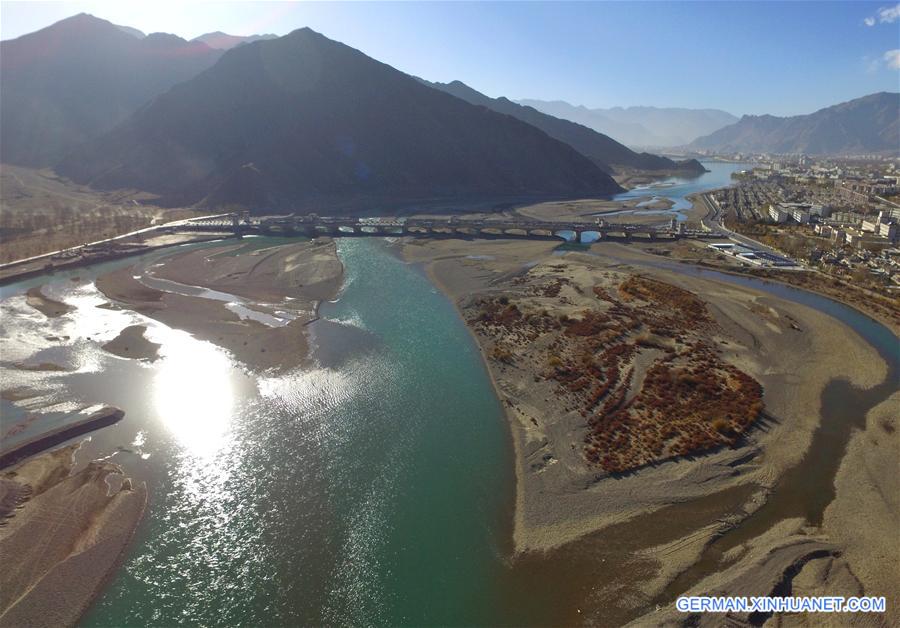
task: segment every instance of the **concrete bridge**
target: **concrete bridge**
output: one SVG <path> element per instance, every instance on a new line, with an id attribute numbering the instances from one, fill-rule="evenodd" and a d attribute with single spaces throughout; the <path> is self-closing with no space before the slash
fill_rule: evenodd
<path id="1" fill-rule="evenodd" d="M 180 231 L 232 232 L 237 235 L 254 234 L 260 235 L 353 237 L 374 236 L 378 237 L 401 236 L 410 237 L 555 239 L 572 242 L 582 242 L 586 234 L 594 239 L 641 240 L 671 240 L 684 237 L 705 238 L 710 235 L 700 230 L 684 230 L 684 225 L 673 221 L 662 227 L 641 225 L 609 223 L 601 219 L 591 222 L 564 222 L 558 221 L 473 219 L 462 217 L 434 218 L 429 219 L 388 217 L 384 218 L 323 217 L 313 214 L 302 216 L 253 217 L 246 214 L 225 215 L 184 221 L 176 229 Z"/>

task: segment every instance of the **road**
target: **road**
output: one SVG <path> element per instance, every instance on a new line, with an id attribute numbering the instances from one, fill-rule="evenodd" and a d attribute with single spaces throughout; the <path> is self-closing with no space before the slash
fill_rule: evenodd
<path id="1" fill-rule="evenodd" d="M 0 265 L 0 270 L 23 264 L 50 258 L 68 252 L 75 252 L 84 247 L 98 246 L 116 241 L 121 240 L 170 228 L 179 226 L 194 220 L 203 219 L 211 219 L 231 215 L 229 214 L 216 214 L 212 215 L 197 216 L 153 226 L 141 229 L 116 236 L 54 251 L 39 255 L 21 259 L 6 263 Z"/>
<path id="2" fill-rule="evenodd" d="M 795 260 L 783 252 L 728 229 L 724 224 L 724 216 L 717 204 L 704 193 L 695 198 L 707 208 L 707 212 L 701 222 L 703 229 L 730 240 L 743 246 L 790 259 L 799 266 L 804 266 L 799 261 Z"/>

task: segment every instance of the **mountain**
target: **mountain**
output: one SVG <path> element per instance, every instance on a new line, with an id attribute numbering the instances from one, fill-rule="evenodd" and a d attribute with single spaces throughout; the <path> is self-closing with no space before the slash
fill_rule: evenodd
<path id="1" fill-rule="evenodd" d="M 59 173 L 100 188 L 134 187 L 161 195 L 162 203 L 219 206 L 238 204 L 259 209 L 314 211 L 325 205 L 365 211 L 440 199 L 511 199 L 524 196 L 581 197 L 605 195 L 621 191 L 617 184 L 595 164 L 569 146 L 516 119 L 465 102 L 421 84 L 416 79 L 304 27 L 284 37 L 238 46 L 226 52 L 216 65 L 156 98 L 117 128 L 80 149 L 58 166 Z"/>
<path id="2" fill-rule="evenodd" d="M 532 107 L 520 105 L 505 98 L 491 98 L 458 81 L 447 83 L 423 83 L 473 104 L 514 117 L 540 129 L 552 137 L 568 144 L 593 161 L 607 172 L 613 172 L 617 169 L 626 168 L 654 171 L 661 170 L 683 170 L 703 172 L 703 168 L 697 161 L 676 162 L 670 159 L 647 153 L 637 153 L 609 137 L 582 125 L 543 113 Z"/>
<path id="3" fill-rule="evenodd" d="M 697 138 L 711 133 L 738 120 L 738 118 L 727 112 L 715 109 L 698 109 L 643 107 L 623 107 L 589 109 L 583 106 L 575 106 L 563 101 L 519 100 L 520 104 L 531 106 L 547 114 L 580 123 L 601 133 L 605 133 L 630 146 L 672 147 L 685 145 Z"/>
<path id="4" fill-rule="evenodd" d="M 748 152 L 785 154 L 802 153 L 812 155 L 841 154 L 866 154 L 879 153 L 900 154 L 900 93 L 881 92 L 822 109 L 811 114 L 787 117 L 763 116 L 745 116 L 736 123 L 694 141 L 690 148 L 722 152 Z"/>
<path id="5" fill-rule="evenodd" d="M 250 43 L 255 41 L 275 39 L 279 36 L 272 34 L 268 34 L 244 36 L 239 36 L 227 34 L 220 31 L 216 31 L 199 36 L 190 41 L 204 43 L 214 49 L 223 50 L 227 50 L 244 43 Z"/>
<path id="6" fill-rule="evenodd" d="M 210 67 L 222 53 L 200 43 L 191 43 L 172 35 L 156 34 L 140 37 L 106 21 L 81 13 L 33 33 L 0 43 L 0 156 L 3 162 L 38 167 L 53 165 L 81 143 L 111 129 L 156 95 Z"/>
<path id="7" fill-rule="evenodd" d="M 640 146 L 663 145 L 657 143 L 660 138 L 654 135 L 647 129 L 638 123 L 616 121 L 602 114 L 601 110 L 572 105 L 564 101 L 546 101 L 530 99 L 518 100 L 519 104 L 532 107 L 546 114 L 580 124 L 600 133 L 616 137 L 619 141 L 632 146 Z"/>
<path id="8" fill-rule="evenodd" d="M 135 28 L 123 25 L 114 25 L 119 29 L 139 39 L 143 39 L 147 35 L 139 30 Z"/>

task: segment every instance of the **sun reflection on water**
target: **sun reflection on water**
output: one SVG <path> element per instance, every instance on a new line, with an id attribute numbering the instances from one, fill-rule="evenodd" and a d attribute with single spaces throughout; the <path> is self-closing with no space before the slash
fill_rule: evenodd
<path id="1" fill-rule="evenodd" d="M 161 420 L 187 452 L 202 458 L 209 458 L 219 450 L 226 439 L 235 405 L 235 392 L 232 385 L 232 363 L 225 352 L 208 343 L 197 340 L 186 333 L 175 330 L 165 330 L 161 361 L 157 366 L 153 384 L 153 400 Z"/>

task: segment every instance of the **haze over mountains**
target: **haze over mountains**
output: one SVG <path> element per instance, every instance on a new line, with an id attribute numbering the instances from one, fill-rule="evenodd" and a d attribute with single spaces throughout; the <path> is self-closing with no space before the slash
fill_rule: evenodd
<path id="1" fill-rule="evenodd" d="M 783 154 L 800 153 L 815 155 L 839 154 L 854 155 L 879 153 L 900 154 L 900 93 L 881 92 L 822 109 L 811 114 L 787 117 L 764 116 L 745 116 L 736 123 L 693 141 L 690 148 L 726 152 L 766 152 Z"/>
<path id="2" fill-rule="evenodd" d="M 715 109 L 700 109 L 641 107 L 590 108 L 570 104 L 564 101 L 551 101 L 524 99 L 517 102 L 522 105 L 529 106 L 547 114 L 575 122 L 607 135 L 629 146 L 646 147 L 674 147 L 686 145 L 698 137 L 706 135 L 737 121 L 737 117 L 727 112 Z"/>
<path id="3" fill-rule="evenodd" d="M 631 149 L 594 128 L 601 113 L 559 102 L 540 105 L 585 121 L 570 121 L 503 98 L 490 98 L 459 81 L 443 84 L 419 80 L 306 28 L 280 38 L 273 35 L 233 36 L 215 31 L 189 41 L 166 33 L 149 34 L 82 14 L 0 45 L 0 158 L 4 163 L 54 168 L 61 174 L 96 187 L 139 189 L 158 194 L 165 205 L 239 206 L 263 209 L 371 208 L 379 202 L 384 208 L 473 199 L 498 203 L 526 197 L 563 198 L 606 196 L 622 190 L 609 175 L 700 173 L 703 167 L 693 159 L 682 162 Z M 876 152 L 898 144 L 897 94 L 879 94 L 798 118 L 747 117 L 694 143 L 697 148 L 823 152 Z M 632 108 L 601 110 L 621 120 L 613 124 L 613 138 L 649 125 L 657 142 L 673 125 L 686 135 L 723 123 L 731 115 L 714 110 Z"/>
<path id="4" fill-rule="evenodd" d="M 189 42 L 174 35 L 156 33 L 140 38 L 104 20 L 81 13 L 28 35 L 0 43 L 0 158 L 4 162 L 41 167 L 55 164 L 78 145 L 114 127 L 154 96 L 210 67 L 223 53 L 198 42 Z"/>
<path id="5" fill-rule="evenodd" d="M 216 62 L 224 50 L 249 41 L 275 38 L 275 35 L 233 36 L 218 32 L 203 35 L 191 41 L 166 33 L 146 34 L 131 27 L 114 24 L 86 14 L 79 14 L 17 39 L 0 42 L 0 137 L 0 158 L 3 162 L 38 167 L 54 166 L 75 147 L 111 129 L 151 99 L 176 84 L 193 77 Z"/>
<path id="6" fill-rule="evenodd" d="M 275 39 L 279 35 L 269 34 L 243 36 L 233 35 L 219 31 L 214 32 L 206 33 L 194 38 L 189 41 L 203 43 L 211 48 L 219 50 L 226 50 L 242 44 L 260 40 Z M 120 30 L 140 39 L 146 37 L 146 34 L 135 28 L 123 25 L 116 25 Z"/>
<path id="7" fill-rule="evenodd" d="M 190 41 L 206 43 L 205 44 L 212 48 L 222 50 L 226 50 L 242 44 L 263 40 L 274 39 L 279 36 L 272 34 L 241 36 L 231 35 L 220 31 L 216 31 L 199 36 Z"/>
<path id="8" fill-rule="evenodd" d="M 609 137 L 583 125 L 544 113 L 532 107 L 518 104 L 503 97 L 491 98 L 458 81 L 447 83 L 432 83 L 421 79 L 424 83 L 469 102 L 517 118 L 542 130 L 552 137 L 567 143 L 592 160 L 607 172 L 613 172 L 618 169 L 627 168 L 655 171 L 661 170 L 678 171 L 692 173 L 701 173 L 705 170 L 699 162 L 692 160 L 677 162 L 667 158 L 647 153 L 637 153 Z"/>
<path id="9" fill-rule="evenodd" d="M 165 203 L 218 205 L 237 204 L 271 208 L 312 209 L 323 203 L 351 208 L 388 200 L 402 204 L 421 200 L 548 195 L 560 197 L 605 195 L 621 190 L 607 174 L 573 148 L 516 119 L 468 103 L 434 89 L 347 46 L 305 28 L 281 38 L 242 45 L 227 51 L 216 65 L 153 100 L 116 129 L 83 146 L 58 166 L 61 173 L 75 180 L 102 188 L 133 187 L 159 194 Z"/>

